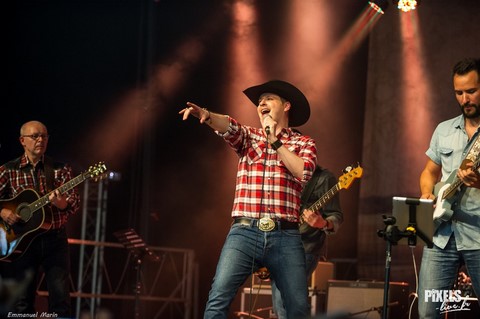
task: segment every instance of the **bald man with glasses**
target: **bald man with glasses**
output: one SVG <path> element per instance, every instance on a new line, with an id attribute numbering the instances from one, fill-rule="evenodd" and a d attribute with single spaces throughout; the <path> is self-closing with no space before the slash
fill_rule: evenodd
<path id="1" fill-rule="evenodd" d="M 5 242 L 4 237 L 12 231 L 18 223 L 28 224 L 31 220 L 25 220 L 17 213 L 22 211 L 5 204 L 27 189 L 33 190 L 41 197 L 48 194 L 48 203 L 44 208 L 44 219 L 37 229 L 32 229 L 32 236 L 26 236 L 18 241 L 24 246 L 16 246 L 16 250 L 23 248 L 22 252 L 6 250 L 4 243 L 0 246 L 0 266 L 2 279 L 10 278 L 26 285 L 25 291 L 9 302 L 4 312 L 16 314 L 35 314 L 35 301 L 36 283 L 35 276 L 30 280 L 31 274 L 38 274 L 40 267 L 44 270 L 48 293 L 48 314 L 57 318 L 66 318 L 71 317 L 71 310 L 69 288 L 70 265 L 67 236 L 65 228 L 69 216 L 78 212 L 80 201 L 78 192 L 75 188 L 63 193 L 58 192 L 58 188 L 72 179 L 72 168 L 67 164 L 55 162 L 49 157 L 45 155 L 49 139 L 48 131 L 45 125 L 38 121 L 29 121 L 21 126 L 19 141 L 25 151 L 21 156 L 0 166 L 0 199 L 1 235 L 0 242 Z M 37 218 L 38 210 L 31 215 L 31 219 Z"/>

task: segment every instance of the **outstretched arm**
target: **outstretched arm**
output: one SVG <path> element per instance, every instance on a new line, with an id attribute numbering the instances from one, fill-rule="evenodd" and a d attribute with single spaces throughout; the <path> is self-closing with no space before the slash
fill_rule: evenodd
<path id="1" fill-rule="evenodd" d="M 229 126 L 229 121 L 228 116 L 221 114 L 214 113 L 191 102 L 187 102 L 187 108 L 182 109 L 178 114 L 183 114 L 183 120 L 185 120 L 191 115 L 198 118 L 202 124 L 204 123 L 208 125 L 213 129 L 218 131 L 221 133 L 225 133 Z"/>

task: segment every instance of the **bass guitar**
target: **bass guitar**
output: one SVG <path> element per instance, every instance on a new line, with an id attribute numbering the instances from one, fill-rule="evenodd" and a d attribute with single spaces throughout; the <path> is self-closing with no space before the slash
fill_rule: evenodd
<path id="1" fill-rule="evenodd" d="M 360 178 L 363 174 L 363 168 L 358 165 L 354 168 L 349 166 L 343 170 L 343 175 L 339 178 L 337 183 L 324 194 L 313 204 L 309 207 L 307 209 L 312 211 L 317 212 L 329 201 L 342 189 L 348 189 L 351 185 L 355 179 Z M 300 217 L 300 223 L 305 222 L 303 212 Z"/>
<path id="2" fill-rule="evenodd" d="M 452 204 L 456 201 L 458 196 L 461 192 L 464 187 L 463 181 L 458 178 L 455 170 L 448 178 L 445 182 L 436 183 L 434 193 L 437 194 L 436 199 L 435 208 L 433 214 L 433 219 L 436 221 L 446 221 L 450 220 L 453 214 L 453 210 L 451 208 Z M 472 170 L 477 170 L 480 166 L 480 156 L 477 156 L 476 160 L 473 163 Z M 462 165 L 462 167 L 465 167 L 466 163 L 472 162 L 472 160 L 465 160 Z"/>
<path id="3" fill-rule="evenodd" d="M 338 182 L 324 194 L 313 204 L 306 209 L 317 212 L 329 201 L 342 189 L 348 189 L 351 185 L 355 179 L 360 178 L 363 174 L 363 169 L 358 163 L 356 167 L 349 166 L 343 170 L 343 175 L 339 177 Z M 269 270 L 265 267 L 261 267 L 254 273 L 259 279 L 264 280 L 269 279 L 270 275 Z M 300 223 L 305 222 L 303 212 L 300 217 Z"/>
<path id="4" fill-rule="evenodd" d="M 25 189 L 13 198 L 6 200 L 0 200 L 0 207 L 9 209 L 13 212 L 20 216 L 20 220 L 16 223 L 12 225 L 8 225 L 4 220 L 0 221 L 0 261 L 10 262 L 20 257 L 28 248 L 31 242 L 34 238 L 50 229 L 52 222 L 52 213 L 50 209 L 46 209 L 43 207 L 50 203 L 49 198 L 50 194 L 57 190 L 62 194 L 70 190 L 84 181 L 90 178 L 100 179 L 107 168 L 104 163 L 100 162 L 81 174 L 59 187 L 55 190 L 41 197 L 35 190 L 29 189 Z"/>

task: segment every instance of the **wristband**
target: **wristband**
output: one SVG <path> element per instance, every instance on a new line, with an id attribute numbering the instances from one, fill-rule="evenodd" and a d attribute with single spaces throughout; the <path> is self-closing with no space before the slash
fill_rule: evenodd
<path id="1" fill-rule="evenodd" d="M 277 150 L 284 144 L 279 140 L 281 139 L 277 139 L 274 143 L 271 144 L 272 149 L 276 151 Z"/>

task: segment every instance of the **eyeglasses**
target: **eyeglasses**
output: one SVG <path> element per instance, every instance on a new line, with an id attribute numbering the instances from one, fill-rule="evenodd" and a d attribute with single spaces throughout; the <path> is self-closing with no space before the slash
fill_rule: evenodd
<path id="1" fill-rule="evenodd" d="M 36 141 L 40 138 L 44 139 L 44 140 L 49 138 L 49 135 L 45 134 L 40 134 L 36 133 L 38 134 L 26 135 L 22 135 L 22 137 L 28 137 Z"/>

